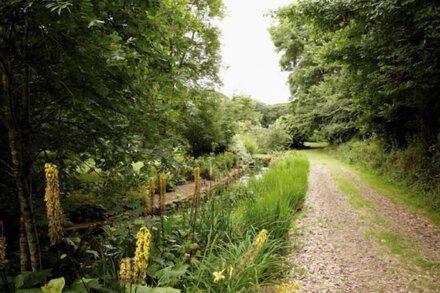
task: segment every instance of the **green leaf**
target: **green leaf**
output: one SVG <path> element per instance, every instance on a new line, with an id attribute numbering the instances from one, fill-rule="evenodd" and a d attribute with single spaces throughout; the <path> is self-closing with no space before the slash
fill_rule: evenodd
<path id="1" fill-rule="evenodd" d="M 65 285 L 65 280 L 62 276 L 61 278 L 53 279 L 46 285 L 43 287 L 41 289 L 43 293 L 61 293 Z"/>
<path id="2" fill-rule="evenodd" d="M 15 287 L 16 289 L 27 288 L 31 288 L 35 286 L 36 285 L 41 284 L 45 281 L 48 276 L 50 272 L 50 270 L 43 270 L 45 271 L 31 272 L 24 272 L 16 276 L 14 281 L 15 283 Z"/>
<path id="3" fill-rule="evenodd" d="M 89 289 L 102 289 L 102 287 L 99 283 L 98 279 L 93 279 L 84 278 L 77 280 L 72 284 L 71 289 L 72 291 L 80 293 L 87 293 L 91 290 Z"/>
<path id="4" fill-rule="evenodd" d="M 181 277 L 187 273 L 187 270 L 189 266 L 185 264 L 177 264 L 176 266 L 172 267 L 167 267 L 163 269 L 158 271 L 155 273 L 155 277 L 159 279 L 158 284 L 161 285 L 165 284 L 170 285 L 174 285 L 178 283 L 180 278 Z"/>
<path id="5" fill-rule="evenodd" d="M 181 290 L 169 287 L 157 287 L 153 288 L 145 286 L 137 285 L 135 285 L 132 291 L 139 293 L 180 293 L 181 291 Z"/>

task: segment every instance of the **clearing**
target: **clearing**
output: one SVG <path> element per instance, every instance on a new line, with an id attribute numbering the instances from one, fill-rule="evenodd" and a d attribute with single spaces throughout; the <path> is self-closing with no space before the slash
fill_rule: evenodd
<path id="1" fill-rule="evenodd" d="M 440 292 L 440 229 L 420 214 L 393 201 L 369 187 L 358 174 L 349 167 L 324 155 L 312 152 L 308 154 L 311 165 L 309 177 L 309 185 L 303 215 L 297 222 L 297 230 L 292 233 L 292 241 L 298 249 L 289 256 L 294 268 L 293 278 L 299 281 L 302 292 Z"/>

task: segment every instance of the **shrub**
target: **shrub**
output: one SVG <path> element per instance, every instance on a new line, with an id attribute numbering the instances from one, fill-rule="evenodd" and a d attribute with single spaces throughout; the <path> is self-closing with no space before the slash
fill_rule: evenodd
<path id="1" fill-rule="evenodd" d="M 250 155 L 252 155 L 256 154 L 259 150 L 259 148 L 258 144 L 256 140 L 250 136 L 246 135 L 240 135 L 239 137 L 247 151 Z"/>

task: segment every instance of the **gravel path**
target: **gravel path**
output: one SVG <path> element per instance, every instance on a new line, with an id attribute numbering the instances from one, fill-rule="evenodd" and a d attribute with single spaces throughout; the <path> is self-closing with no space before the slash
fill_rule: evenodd
<path id="1" fill-rule="evenodd" d="M 306 215 L 297 222 L 298 232 L 292 235 L 292 241 L 300 248 L 289 257 L 295 269 L 293 278 L 301 284 L 301 292 L 439 292 L 432 288 L 420 288 L 420 278 L 427 278 L 415 270 L 410 270 L 402 264 L 398 257 L 390 253 L 372 237 L 367 237 L 372 225 L 369 220 L 362 217 L 357 209 L 349 205 L 346 197 L 340 191 L 327 166 L 321 163 L 312 161 L 309 179 L 309 187 L 304 210 Z M 440 235 L 437 230 L 423 222 L 423 228 L 430 231 L 421 233 L 427 237 L 433 237 L 432 244 Z M 438 250 L 427 244 L 426 250 L 430 256 L 435 256 Z M 417 218 L 413 221 L 403 221 L 405 226 L 414 224 L 414 231 L 419 228 Z M 392 214 L 383 213 L 384 217 L 394 219 Z M 402 209 L 398 211 L 398 216 L 405 216 Z M 432 279 L 430 283 L 435 283 L 440 280 Z M 390 210 L 393 204 L 388 201 Z"/>
<path id="2" fill-rule="evenodd" d="M 392 203 L 388 198 L 369 188 L 361 178 L 356 174 L 346 169 L 341 170 L 345 175 L 352 179 L 355 184 L 361 188 L 363 192 L 362 196 L 381 208 L 376 211 L 379 215 L 387 220 L 391 228 L 403 236 L 416 242 L 418 247 L 423 253 L 425 255 L 440 262 L 440 229 L 431 223 L 428 219 L 421 215 L 410 211 L 406 207 Z"/>

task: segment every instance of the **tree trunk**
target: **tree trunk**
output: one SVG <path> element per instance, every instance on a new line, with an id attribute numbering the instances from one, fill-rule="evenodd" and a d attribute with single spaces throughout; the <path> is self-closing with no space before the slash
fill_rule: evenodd
<path id="1" fill-rule="evenodd" d="M 27 241 L 26 233 L 24 223 L 22 217 L 20 217 L 20 242 L 19 240 L 20 248 L 20 268 L 22 272 L 28 270 L 29 268 L 29 251 Z"/>
<path id="2" fill-rule="evenodd" d="M 27 182 L 29 167 L 28 169 L 29 164 L 23 160 L 28 157 L 24 153 L 25 151 L 22 143 L 23 141 L 20 121 L 16 121 L 16 117 L 21 119 L 23 116 L 20 105 L 18 110 L 12 107 L 16 106 L 11 102 L 11 98 L 9 84 L 9 80 L 6 72 L 2 72 L 3 100 L 3 107 L 6 124 L 6 128 L 8 132 L 8 139 L 10 150 L 14 178 L 16 183 L 17 191 L 20 207 L 21 216 L 23 221 L 27 242 L 27 246 L 31 262 L 32 271 L 36 271 L 40 268 L 39 255 L 40 255 L 36 236 L 28 199 L 29 197 L 29 191 Z M 25 253 L 24 251 L 19 254 L 24 257 Z M 20 245 L 21 250 L 25 248 Z M 26 262 L 23 259 L 23 264 Z"/>

